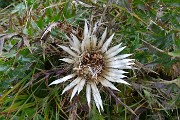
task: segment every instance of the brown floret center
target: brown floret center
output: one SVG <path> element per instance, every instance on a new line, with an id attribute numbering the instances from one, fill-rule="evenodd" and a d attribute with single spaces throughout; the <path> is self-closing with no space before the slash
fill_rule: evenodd
<path id="1" fill-rule="evenodd" d="M 79 64 L 79 70 L 78 72 L 79 76 L 85 77 L 88 80 L 98 80 L 98 77 L 101 76 L 102 72 L 103 68 L 104 70 L 104 66 L 103 53 L 102 55 L 101 51 L 89 51 L 91 52 L 86 52 L 81 56 Z"/>

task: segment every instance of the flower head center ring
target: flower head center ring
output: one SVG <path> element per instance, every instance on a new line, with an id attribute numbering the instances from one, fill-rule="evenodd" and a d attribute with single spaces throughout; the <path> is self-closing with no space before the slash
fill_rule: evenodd
<path id="1" fill-rule="evenodd" d="M 87 80 L 96 80 L 94 81 L 98 80 L 98 78 L 102 72 L 103 68 L 104 68 L 104 64 L 103 55 L 101 52 L 102 51 L 98 51 L 92 50 L 94 51 L 89 51 L 84 53 L 80 58 L 79 62 L 80 62 L 78 71 L 77 71 L 79 75 L 80 76 L 88 78 L 86 77 L 90 78 Z"/>

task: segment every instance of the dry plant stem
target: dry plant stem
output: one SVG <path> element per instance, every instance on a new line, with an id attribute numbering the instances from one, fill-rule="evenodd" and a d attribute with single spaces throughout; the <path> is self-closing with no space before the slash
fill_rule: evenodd
<path id="1" fill-rule="evenodd" d="M 151 49 L 152 51 L 152 49 L 157 51 L 161 53 L 165 53 L 166 52 L 156 47 L 145 41 L 141 39 L 141 40 L 147 48 Z"/>
<path id="2" fill-rule="evenodd" d="M 58 6 L 65 4 L 67 2 L 59 2 L 59 3 L 48 6 L 41 10 L 40 12 L 47 10 L 46 9 Z"/>
<path id="3" fill-rule="evenodd" d="M 104 9 L 104 10 L 100 19 L 100 23 L 102 23 L 103 19 L 105 19 L 106 12 L 108 7 L 108 4 Z"/>
<path id="4" fill-rule="evenodd" d="M 151 83 L 160 83 L 168 85 L 169 84 L 176 84 L 180 89 L 180 76 L 179 78 L 171 80 L 171 81 L 166 80 L 162 79 L 156 79 L 160 82 L 148 82 Z"/>
<path id="5" fill-rule="evenodd" d="M 40 72 L 39 72 L 33 76 L 33 77 L 29 82 L 25 84 L 23 88 L 22 87 L 21 91 L 25 89 L 29 86 L 33 84 L 34 81 L 43 76 L 45 77 L 43 77 L 46 81 L 45 83 L 47 87 L 48 85 L 48 77 L 49 79 L 50 75 L 55 74 L 61 74 L 65 73 L 66 70 L 60 69 L 54 69 L 52 70 L 43 70 Z"/>
<path id="6" fill-rule="evenodd" d="M 117 103 L 122 105 L 127 109 L 133 114 L 137 116 L 135 112 L 128 106 L 122 102 L 120 98 L 116 96 L 112 90 L 107 87 L 105 87 L 108 91 L 110 94 L 110 95 L 114 97 Z"/>
<path id="7" fill-rule="evenodd" d="M 68 120 L 76 120 L 77 118 L 77 103 L 75 103 L 75 107 L 74 105 L 73 110 L 70 111 Z"/>
<path id="8" fill-rule="evenodd" d="M 156 47 L 145 41 L 141 39 L 141 40 L 148 49 L 158 51 L 156 52 L 162 53 L 168 55 L 172 57 L 175 57 L 173 56 L 172 55 L 167 53 L 167 52 L 160 49 Z M 180 57 L 176 56 L 176 57 L 180 58 Z"/>
<path id="9" fill-rule="evenodd" d="M 155 71 L 147 67 L 143 64 L 137 61 L 135 61 L 135 66 L 136 68 L 145 70 L 147 73 L 152 73 L 150 72 L 157 74 L 158 75 L 160 74 Z"/>
<path id="10" fill-rule="evenodd" d="M 52 30 L 52 29 L 61 24 L 60 22 L 56 22 L 52 23 L 46 27 L 41 36 L 40 40 L 46 41 L 47 37 L 49 37 L 50 34 L 49 34 Z"/>
<path id="11" fill-rule="evenodd" d="M 119 9 L 121 11 L 123 11 L 129 14 L 138 20 L 142 22 L 147 26 L 147 23 L 136 14 L 133 13 L 127 9 L 119 6 L 115 4 L 112 4 L 113 7 Z"/>

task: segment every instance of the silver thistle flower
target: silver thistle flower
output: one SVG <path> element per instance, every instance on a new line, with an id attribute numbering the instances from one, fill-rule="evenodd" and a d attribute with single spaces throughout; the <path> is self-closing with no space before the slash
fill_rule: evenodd
<path id="1" fill-rule="evenodd" d="M 103 110 L 102 100 L 97 86 L 100 82 L 103 86 L 119 91 L 112 83 L 113 82 L 121 83 L 129 85 L 129 83 L 128 83 L 121 78 L 127 77 L 126 76 L 122 74 L 127 73 L 121 69 L 132 69 L 131 65 L 134 64 L 132 59 L 126 59 L 127 57 L 131 55 L 132 54 L 128 54 L 118 55 L 125 47 L 121 47 L 121 43 L 113 47 L 109 48 L 108 48 L 113 38 L 114 34 L 113 34 L 105 41 L 107 33 L 107 27 L 101 37 L 102 38 L 98 41 L 96 36 L 95 35 L 98 26 L 97 25 L 96 23 L 92 31 L 88 28 L 87 22 L 85 20 L 84 33 L 84 38 L 81 43 L 75 35 L 71 34 L 71 38 L 68 38 L 70 43 L 70 47 L 63 46 L 59 45 L 62 49 L 71 55 L 71 56 L 72 57 L 60 59 L 63 61 L 74 65 L 73 72 L 73 73 L 62 78 L 56 80 L 51 83 L 50 85 L 57 84 L 64 82 L 68 80 L 72 80 L 72 82 L 67 86 L 65 88 L 62 93 L 62 94 L 69 90 L 73 88 L 72 94 L 70 100 L 76 95 L 74 94 L 79 94 L 85 85 L 86 83 L 86 96 L 89 108 L 90 108 L 91 97 L 91 93 L 92 93 L 95 103 L 96 107 L 97 107 L 99 112 L 100 112 L 100 108 Z"/>

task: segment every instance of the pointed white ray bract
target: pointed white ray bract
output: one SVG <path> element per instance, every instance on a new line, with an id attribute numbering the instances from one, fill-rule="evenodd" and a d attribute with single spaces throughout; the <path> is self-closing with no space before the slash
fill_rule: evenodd
<path id="1" fill-rule="evenodd" d="M 130 63 L 130 62 L 134 60 L 135 59 L 122 59 L 120 60 L 119 60 L 107 62 L 109 65 L 126 65 Z"/>
<path id="2" fill-rule="evenodd" d="M 97 37 L 93 35 L 91 37 L 91 47 L 94 48 L 96 47 L 97 41 Z"/>
<path id="3" fill-rule="evenodd" d="M 86 96 L 89 108 L 90 108 L 91 95 L 91 87 L 89 83 L 87 83 L 86 88 Z"/>
<path id="4" fill-rule="evenodd" d="M 131 62 L 127 63 L 119 63 L 119 64 L 111 62 L 112 63 L 108 63 L 106 67 L 109 68 L 120 69 L 118 68 L 123 69 L 131 69 L 133 67 L 129 65 L 131 65 L 135 64 Z"/>
<path id="5" fill-rule="evenodd" d="M 119 91 L 112 83 L 107 80 L 102 78 L 100 81 L 103 86 L 111 88 L 111 89 Z"/>
<path id="6" fill-rule="evenodd" d="M 71 55 L 71 56 L 76 57 L 77 57 L 77 54 L 72 51 L 69 47 L 58 45 L 60 47 L 65 51 Z"/>
<path id="7" fill-rule="evenodd" d="M 90 45 L 89 35 L 88 24 L 87 26 L 87 22 L 85 19 L 84 32 L 84 39 L 82 40 L 81 47 L 81 51 L 85 51 L 83 50 L 88 49 L 88 45 Z"/>
<path id="8" fill-rule="evenodd" d="M 80 48 L 80 42 L 77 37 L 73 34 L 71 34 L 72 40 L 73 38 L 74 46 L 77 50 L 78 49 Z"/>
<path id="9" fill-rule="evenodd" d="M 107 73 L 108 72 L 117 74 L 121 74 L 128 73 L 128 72 L 122 70 L 110 68 L 106 71 L 103 72 Z"/>
<path id="10" fill-rule="evenodd" d="M 64 59 L 58 59 L 60 60 L 68 63 L 72 63 L 71 64 L 75 62 L 73 59 L 67 58 L 62 58 Z"/>
<path id="11" fill-rule="evenodd" d="M 121 79 L 126 77 L 128 76 L 122 75 L 112 74 L 109 76 L 115 79 Z"/>
<path id="12" fill-rule="evenodd" d="M 113 38 L 114 34 L 114 32 L 107 40 L 103 45 L 101 49 L 102 53 L 106 52 Z"/>
<path id="13" fill-rule="evenodd" d="M 69 85 L 65 87 L 62 93 L 63 95 L 64 93 L 65 92 L 72 88 L 79 83 L 82 78 L 78 77 L 76 79 L 72 81 Z"/>
<path id="14" fill-rule="evenodd" d="M 71 46 L 74 46 L 74 44 L 72 40 L 66 35 L 65 36 L 69 41 Z"/>
<path id="15" fill-rule="evenodd" d="M 74 88 L 71 95 L 70 101 L 71 101 L 73 97 L 74 97 L 78 90 L 79 84 L 77 84 Z"/>
<path id="16" fill-rule="evenodd" d="M 72 74 L 68 75 L 64 77 L 54 81 L 50 84 L 49 85 L 49 86 L 54 84 L 58 84 L 66 81 L 74 77 L 76 74 Z"/>
<path id="17" fill-rule="evenodd" d="M 121 83 L 129 85 L 131 85 L 125 81 L 121 79 L 115 79 L 106 75 L 103 75 L 103 77 L 107 79 L 109 81 L 114 82 Z"/>
<path id="18" fill-rule="evenodd" d="M 117 66 L 107 66 L 110 68 L 116 68 L 119 69 L 117 68 L 126 69 L 133 69 L 133 67 L 132 66 L 128 66 L 133 64 L 135 63 L 129 63 L 129 65 L 123 65 L 119 66 L 121 65 Z"/>
<path id="19" fill-rule="evenodd" d="M 121 79 L 121 78 L 125 78 L 126 76 L 122 74 L 117 74 L 109 72 L 105 74 L 108 75 L 108 76 Z"/>
<path id="20" fill-rule="evenodd" d="M 87 50 L 89 51 L 91 47 L 91 41 L 89 37 L 87 37 L 87 38 L 84 45 L 84 51 Z"/>
<path id="21" fill-rule="evenodd" d="M 92 91 L 95 104 L 98 109 L 99 113 L 101 113 L 100 109 L 100 105 L 97 97 L 94 92 L 95 91 Z"/>
<path id="22" fill-rule="evenodd" d="M 99 105 L 103 111 L 104 109 L 103 108 L 102 101 L 99 91 L 97 88 L 96 84 L 92 82 L 91 85 L 92 90 L 93 94 L 93 95 L 95 99 L 94 99 L 97 104 L 99 104 Z"/>
<path id="23" fill-rule="evenodd" d="M 109 58 L 113 57 L 117 55 L 119 53 L 124 49 L 125 49 L 126 46 L 119 48 L 118 50 L 113 52 L 110 54 L 106 54 L 106 57 Z"/>
<path id="24" fill-rule="evenodd" d="M 132 55 L 133 54 L 122 54 L 124 55 L 120 55 L 113 57 L 112 57 L 108 59 L 107 60 L 107 61 L 111 61 L 120 60 L 128 57 Z"/>
<path id="25" fill-rule="evenodd" d="M 74 47 L 70 47 L 70 48 L 79 54 L 81 54 L 80 50 Z"/>
<path id="26" fill-rule="evenodd" d="M 107 27 L 101 37 L 101 39 L 98 44 L 98 48 L 100 48 L 102 46 L 105 39 L 107 35 Z"/>
<path id="27" fill-rule="evenodd" d="M 90 45 L 91 45 L 90 41 L 91 41 L 89 36 L 87 36 L 87 37 L 83 39 L 81 46 L 81 51 L 91 50 L 90 49 Z"/>
<path id="28" fill-rule="evenodd" d="M 99 21 L 97 21 L 94 26 L 93 28 L 92 35 L 93 35 L 97 32 L 99 25 Z"/>
<path id="29" fill-rule="evenodd" d="M 82 79 L 79 84 L 78 91 L 78 95 L 83 88 L 85 84 L 86 80 L 84 79 Z"/>
<path id="30" fill-rule="evenodd" d="M 89 32 L 87 22 L 85 19 L 84 33 L 84 38 L 85 40 L 87 36 L 88 37 L 89 36 Z"/>
<path id="31" fill-rule="evenodd" d="M 121 45 L 122 43 L 119 44 L 109 49 L 106 53 L 107 55 L 112 53 L 113 52 L 117 51 Z"/>

